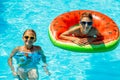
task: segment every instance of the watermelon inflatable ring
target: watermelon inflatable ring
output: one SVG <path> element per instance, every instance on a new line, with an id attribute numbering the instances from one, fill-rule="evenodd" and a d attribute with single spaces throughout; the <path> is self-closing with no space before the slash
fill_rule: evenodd
<path id="1" fill-rule="evenodd" d="M 68 50 L 80 52 L 99 52 L 108 51 L 113 49 L 116 48 L 119 42 L 119 29 L 115 22 L 112 19 L 105 15 L 99 12 L 88 10 L 77 10 L 75 11 L 67 12 L 60 15 L 55 18 L 51 23 L 49 27 L 49 35 L 50 39 L 55 46 Z M 80 19 L 80 16 L 85 12 L 90 12 L 92 14 L 93 18 L 93 27 L 95 27 L 99 32 L 100 33 L 101 33 L 102 37 L 103 38 L 99 40 L 95 43 L 97 44 L 80 45 L 78 45 L 72 42 L 65 40 L 62 39 L 58 36 L 62 33 L 70 28 L 70 27 L 75 25 L 79 23 Z"/>

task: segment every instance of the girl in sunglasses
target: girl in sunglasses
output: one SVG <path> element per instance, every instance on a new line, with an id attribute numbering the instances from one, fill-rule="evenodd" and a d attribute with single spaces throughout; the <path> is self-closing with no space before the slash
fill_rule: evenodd
<path id="1" fill-rule="evenodd" d="M 60 38 L 71 41 L 76 44 L 80 45 L 83 44 L 81 45 L 88 44 L 89 44 L 91 39 L 91 41 L 95 39 L 93 38 L 96 38 L 98 33 L 96 29 L 92 27 L 93 21 L 92 22 L 93 19 L 92 14 L 91 14 L 87 12 L 86 12 L 84 13 L 83 13 L 80 19 L 80 24 L 77 26 L 71 27 L 71 28 L 60 35 Z M 91 38 L 88 42 L 88 37 Z"/>
<path id="2" fill-rule="evenodd" d="M 43 67 L 45 71 L 49 76 L 50 74 L 47 68 L 46 59 L 45 55 L 44 55 L 42 50 L 40 46 L 36 46 L 32 44 L 36 41 L 36 34 L 34 30 L 30 29 L 29 29 L 25 31 L 23 35 L 23 38 L 22 38 L 24 42 L 24 46 L 20 46 L 15 48 L 12 52 L 8 60 L 8 63 L 11 69 L 14 76 L 18 76 L 19 80 L 26 80 L 28 78 L 30 80 L 38 80 L 39 76 L 38 73 L 38 69 L 37 65 L 39 64 L 41 58 L 44 63 L 44 66 Z M 18 65 L 17 66 L 17 71 L 15 71 L 15 69 L 12 63 L 13 63 L 13 59 L 12 61 L 13 56 L 16 60 Z"/>

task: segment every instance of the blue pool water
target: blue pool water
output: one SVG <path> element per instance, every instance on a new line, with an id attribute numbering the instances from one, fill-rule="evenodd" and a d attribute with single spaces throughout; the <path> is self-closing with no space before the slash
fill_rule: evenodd
<path id="1" fill-rule="evenodd" d="M 120 80 L 120 43 L 117 48 L 111 51 L 107 52 L 91 54 L 89 53 L 83 53 L 67 51 L 54 46 L 53 45 L 49 39 L 48 34 L 48 29 L 49 25 L 54 18 L 63 13 L 66 12 L 75 10 L 88 9 L 97 11 L 107 15 L 114 20 L 119 27 L 120 28 L 120 0 L 6 0 L 0 0 L 0 80 L 17 80 L 17 79 L 13 77 L 10 68 L 8 67 L 7 60 L 9 55 L 13 49 L 17 46 L 23 45 L 22 36 L 23 32 L 27 29 L 30 28 L 34 29 L 37 33 L 37 40 L 36 45 L 40 45 L 44 51 L 47 58 L 48 67 L 51 73 L 51 76 L 47 76 L 41 67 L 42 63 L 39 66 L 39 73 L 40 77 L 39 80 Z"/>

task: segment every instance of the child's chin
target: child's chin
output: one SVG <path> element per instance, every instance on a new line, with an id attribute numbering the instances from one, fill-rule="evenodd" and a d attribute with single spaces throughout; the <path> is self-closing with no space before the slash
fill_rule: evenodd
<path id="1" fill-rule="evenodd" d="M 30 43 L 26 42 L 27 47 L 28 46 L 33 45 Z"/>
<path id="2" fill-rule="evenodd" d="M 87 32 L 83 32 L 84 35 L 87 35 L 89 33 Z"/>
<path id="3" fill-rule="evenodd" d="M 87 35 L 87 33 L 83 33 L 83 35 Z"/>

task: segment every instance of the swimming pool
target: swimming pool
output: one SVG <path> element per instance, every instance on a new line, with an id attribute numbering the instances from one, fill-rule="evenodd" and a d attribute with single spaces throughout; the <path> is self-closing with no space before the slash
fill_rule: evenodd
<path id="1" fill-rule="evenodd" d="M 23 32 L 27 29 L 30 28 L 34 29 L 37 33 L 37 40 L 36 45 L 40 45 L 43 49 L 47 58 L 47 62 L 49 66 L 48 68 L 52 74 L 51 76 L 47 76 L 40 65 L 39 67 L 39 71 L 40 79 L 38 80 L 120 80 L 120 56 L 119 52 L 120 48 L 120 43 L 117 48 L 111 51 L 107 52 L 91 54 L 89 53 L 83 53 L 73 52 L 61 49 L 57 47 L 53 46 L 48 36 L 48 28 L 51 21 L 57 16 L 65 12 L 71 11 L 74 10 L 86 9 L 95 10 L 99 12 L 101 12 L 107 15 L 113 19 L 119 27 L 120 18 L 119 13 L 120 15 L 120 0 L 107 0 L 107 2 L 104 0 L 99 0 L 101 1 L 95 0 L 94 1 L 88 0 L 38 0 L 10 0 L 4 1 L 6 0 L 1 0 L 0 7 L 0 28 L 1 26 L 0 33 L 0 64 L 1 62 L 0 69 L 0 80 L 15 80 L 12 75 L 9 66 L 8 68 L 7 60 L 9 55 L 13 49 L 17 46 L 23 45 L 22 36 Z"/>

